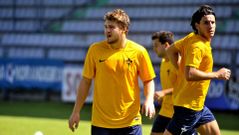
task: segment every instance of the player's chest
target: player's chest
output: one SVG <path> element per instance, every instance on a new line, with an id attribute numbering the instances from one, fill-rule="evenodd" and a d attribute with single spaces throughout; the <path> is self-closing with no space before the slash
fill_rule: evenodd
<path id="1" fill-rule="evenodd" d="M 138 63 L 137 56 L 136 54 L 128 52 L 120 51 L 120 52 L 102 53 L 96 60 L 96 68 L 99 70 L 106 70 L 116 72 L 126 72 L 131 71 L 131 72 L 136 70 L 137 68 Z"/>

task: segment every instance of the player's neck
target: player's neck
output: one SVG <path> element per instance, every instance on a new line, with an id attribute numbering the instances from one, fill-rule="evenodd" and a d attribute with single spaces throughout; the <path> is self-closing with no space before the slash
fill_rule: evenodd
<path id="1" fill-rule="evenodd" d="M 113 44 L 111 44 L 111 48 L 114 49 L 122 49 L 126 47 L 127 38 L 123 36 L 120 40 L 117 40 L 119 41 Z"/>
<path id="2" fill-rule="evenodd" d="M 201 34 L 198 34 L 202 39 L 206 41 L 211 42 L 212 37 L 207 37 Z"/>

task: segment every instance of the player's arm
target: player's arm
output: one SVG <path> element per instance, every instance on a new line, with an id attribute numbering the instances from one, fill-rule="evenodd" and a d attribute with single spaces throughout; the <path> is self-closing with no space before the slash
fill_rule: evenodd
<path id="1" fill-rule="evenodd" d="M 172 94 L 173 90 L 173 88 L 168 88 L 170 89 L 159 90 L 161 91 L 156 91 L 154 94 L 154 99 L 157 100 L 161 100 L 165 95 Z"/>
<path id="2" fill-rule="evenodd" d="M 69 121 L 69 127 L 74 133 L 74 131 L 78 126 L 78 125 L 80 118 L 80 111 L 88 95 L 91 83 L 91 79 L 90 79 L 83 77 L 80 82 L 77 92 L 77 95 L 74 107 L 71 115 Z"/>
<path id="3" fill-rule="evenodd" d="M 179 59 L 180 55 L 179 54 L 179 50 L 174 46 L 176 45 L 171 45 L 166 51 L 166 53 L 170 61 L 174 66 L 177 70 L 179 66 L 178 67 L 179 63 Z"/>
<path id="4" fill-rule="evenodd" d="M 142 113 L 146 115 L 144 116 L 150 117 L 148 118 L 153 118 L 155 114 L 154 101 L 154 88 L 155 90 L 154 81 L 152 78 L 152 80 L 146 81 L 144 83 L 144 89 L 145 101 L 142 108 Z"/>
<path id="5" fill-rule="evenodd" d="M 185 76 L 188 82 L 189 81 L 197 81 L 201 80 L 216 79 L 228 80 L 230 77 L 231 72 L 230 70 L 226 68 L 222 68 L 215 72 L 207 72 L 209 73 L 201 71 L 194 67 L 188 66 L 186 66 L 185 69 Z"/>

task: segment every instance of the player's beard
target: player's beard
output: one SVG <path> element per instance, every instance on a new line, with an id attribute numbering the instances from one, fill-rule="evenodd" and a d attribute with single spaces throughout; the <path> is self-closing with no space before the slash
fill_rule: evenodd
<path id="1" fill-rule="evenodd" d="M 118 42 L 118 38 L 115 38 L 111 36 L 112 37 L 107 37 L 107 43 L 109 44 L 113 44 L 117 42 Z"/>

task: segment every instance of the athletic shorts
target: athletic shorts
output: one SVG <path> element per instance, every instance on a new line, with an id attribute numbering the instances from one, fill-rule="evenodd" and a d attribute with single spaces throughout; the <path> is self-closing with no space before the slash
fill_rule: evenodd
<path id="1" fill-rule="evenodd" d="M 94 135 L 142 135 L 142 129 L 141 125 L 137 125 L 129 127 L 121 128 L 105 128 L 94 126 L 92 124 L 91 129 L 91 134 Z"/>
<path id="2" fill-rule="evenodd" d="M 197 135 L 196 128 L 197 128 L 201 125 L 208 123 L 214 120 L 215 120 L 215 118 L 209 109 L 205 106 L 204 107 L 201 111 L 196 111 L 182 107 L 176 106 L 174 106 L 174 114 L 172 119 L 167 127 L 167 130 L 171 133 L 177 135 Z"/>
<path id="3" fill-rule="evenodd" d="M 158 115 L 154 121 L 153 126 L 151 132 L 158 133 L 163 133 L 165 130 L 171 119 L 171 118 L 160 115 Z"/>

